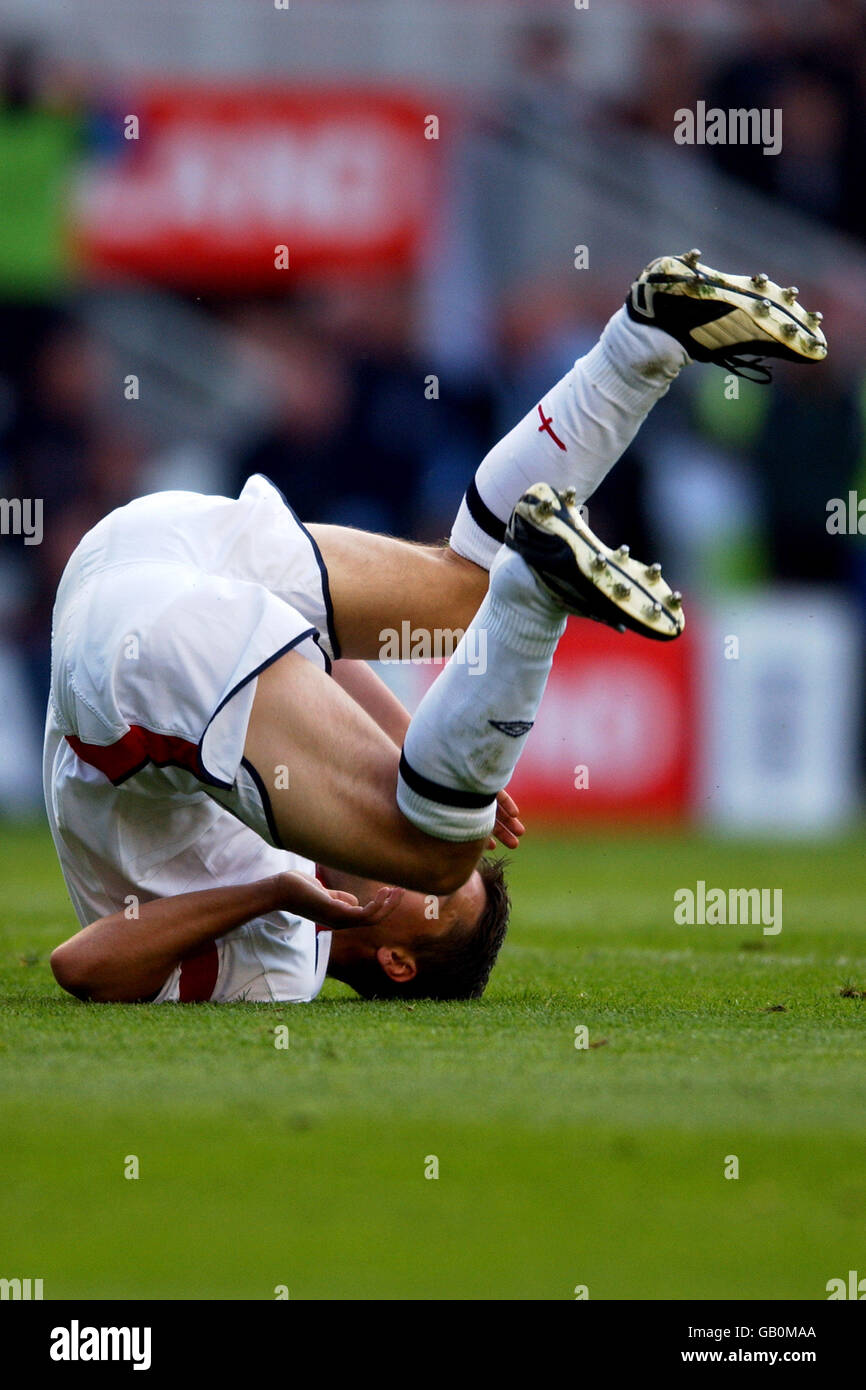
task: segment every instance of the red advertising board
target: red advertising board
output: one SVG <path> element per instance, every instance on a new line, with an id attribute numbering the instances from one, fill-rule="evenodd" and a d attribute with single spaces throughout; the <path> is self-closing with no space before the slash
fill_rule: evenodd
<path id="1" fill-rule="evenodd" d="M 571 622 L 560 644 L 545 696 L 510 789 L 530 823 L 541 818 L 567 820 L 587 818 L 644 820 L 677 818 L 687 813 L 693 784 L 696 707 L 696 635 L 693 628 L 672 644 L 651 642 L 631 634 L 619 634 L 599 624 Z"/>
<path id="2" fill-rule="evenodd" d="M 148 90 L 129 103 L 138 125 L 118 115 L 118 131 L 137 132 L 137 139 L 119 138 L 117 153 L 85 168 L 72 197 L 74 237 L 80 260 L 91 270 L 129 273 L 178 285 L 262 287 L 279 284 L 286 271 L 275 266 L 276 246 L 288 248 L 289 270 L 401 268 L 411 265 L 422 241 L 433 191 L 437 141 L 425 138 L 425 108 L 413 98 L 362 91 L 277 91 L 234 87 L 220 88 Z"/>

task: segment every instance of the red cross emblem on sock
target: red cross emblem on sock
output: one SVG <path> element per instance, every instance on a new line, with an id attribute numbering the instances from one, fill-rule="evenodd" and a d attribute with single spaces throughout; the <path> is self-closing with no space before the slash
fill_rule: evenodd
<path id="1" fill-rule="evenodd" d="M 561 441 L 552 428 L 553 416 L 545 417 L 542 405 L 540 402 L 537 408 L 541 420 L 541 424 L 538 429 L 538 433 L 547 432 L 561 450 L 566 451 L 566 445 Z"/>

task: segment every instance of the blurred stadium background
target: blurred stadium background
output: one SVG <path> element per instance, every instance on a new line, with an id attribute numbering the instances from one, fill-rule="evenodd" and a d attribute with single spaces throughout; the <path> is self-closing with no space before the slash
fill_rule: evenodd
<path id="1" fill-rule="evenodd" d="M 689 598 L 689 636 L 671 652 L 603 632 L 574 634 L 562 653 L 516 789 L 526 811 L 553 817 L 686 818 L 745 832 L 832 833 L 861 812 L 860 682 L 866 597 L 865 538 L 827 532 L 827 501 L 866 493 L 866 213 L 863 130 L 866 107 L 866 13 L 857 1 L 591 0 L 587 9 L 539 0 L 333 0 L 147 0 L 4 0 L 0 44 L 0 497 L 44 500 L 42 544 L 0 537 L 0 808 L 12 816 L 38 813 L 40 724 L 46 695 L 51 602 L 59 573 L 79 537 L 106 511 L 140 493 L 168 487 L 235 492 L 248 472 L 267 472 L 304 516 L 428 539 L 442 537 L 481 455 L 592 342 L 637 270 L 655 255 L 700 245 L 709 263 L 800 284 L 807 307 L 823 309 L 832 352 L 820 370 L 777 367 L 771 391 L 698 367 L 666 398 L 589 508 L 594 529 L 657 559 Z M 696 104 L 784 109 L 783 150 L 675 145 L 674 110 Z M 574 789 L 577 766 L 589 767 L 589 789 Z M 275 267 L 277 246 L 288 247 L 289 268 Z"/>

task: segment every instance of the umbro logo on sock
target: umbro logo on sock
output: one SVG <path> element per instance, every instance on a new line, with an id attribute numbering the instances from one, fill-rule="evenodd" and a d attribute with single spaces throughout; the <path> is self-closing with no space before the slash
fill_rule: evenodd
<path id="1" fill-rule="evenodd" d="M 490 719 L 488 723 L 510 737 L 517 738 L 526 734 L 533 726 L 534 721 L 525 721 L 521 720 L 513 721 L 499 721 Z"/>

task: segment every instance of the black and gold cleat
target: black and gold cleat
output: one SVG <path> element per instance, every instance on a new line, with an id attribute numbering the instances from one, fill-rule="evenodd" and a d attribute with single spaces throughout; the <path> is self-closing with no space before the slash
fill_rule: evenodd
<path id="1" fill-rule="evenodd" d="M 505 545 L 519 553 L 548 591 L 561 603 L 565 611 L 602 622 L 621 630 L 627 628 L 651 639 L 666 641 L 680 636 L 685 624 L 681 595 L 663 581 L 660 564 L 647 565 L 631 558 L 627 545 L 612 551 L 597 538 L 582 519 L 572 489 L 560 493 L 546 483 L 537 483 L 525 492 L 512 513 L 505 535 Z"/>
<path id="2" fill-rule="evenodd" d="M 796 287 L 782 288 L 762 273 L 750 277 L 724 274 L 701 263 L 699 250 L 693 250 L 683 255 L 663 257 L 652 261 L 633 284 L 625 303 L 632 320 L 660 328 L 678 340 L 693 359 L 718 365 L 761 382 L 769 382 L 772 372 L 759 359 L 770 356 L 800 363 L 821 361 L 827 354 L 827 342 L 821 328 L 822 314 L 802 309 Z"/>

